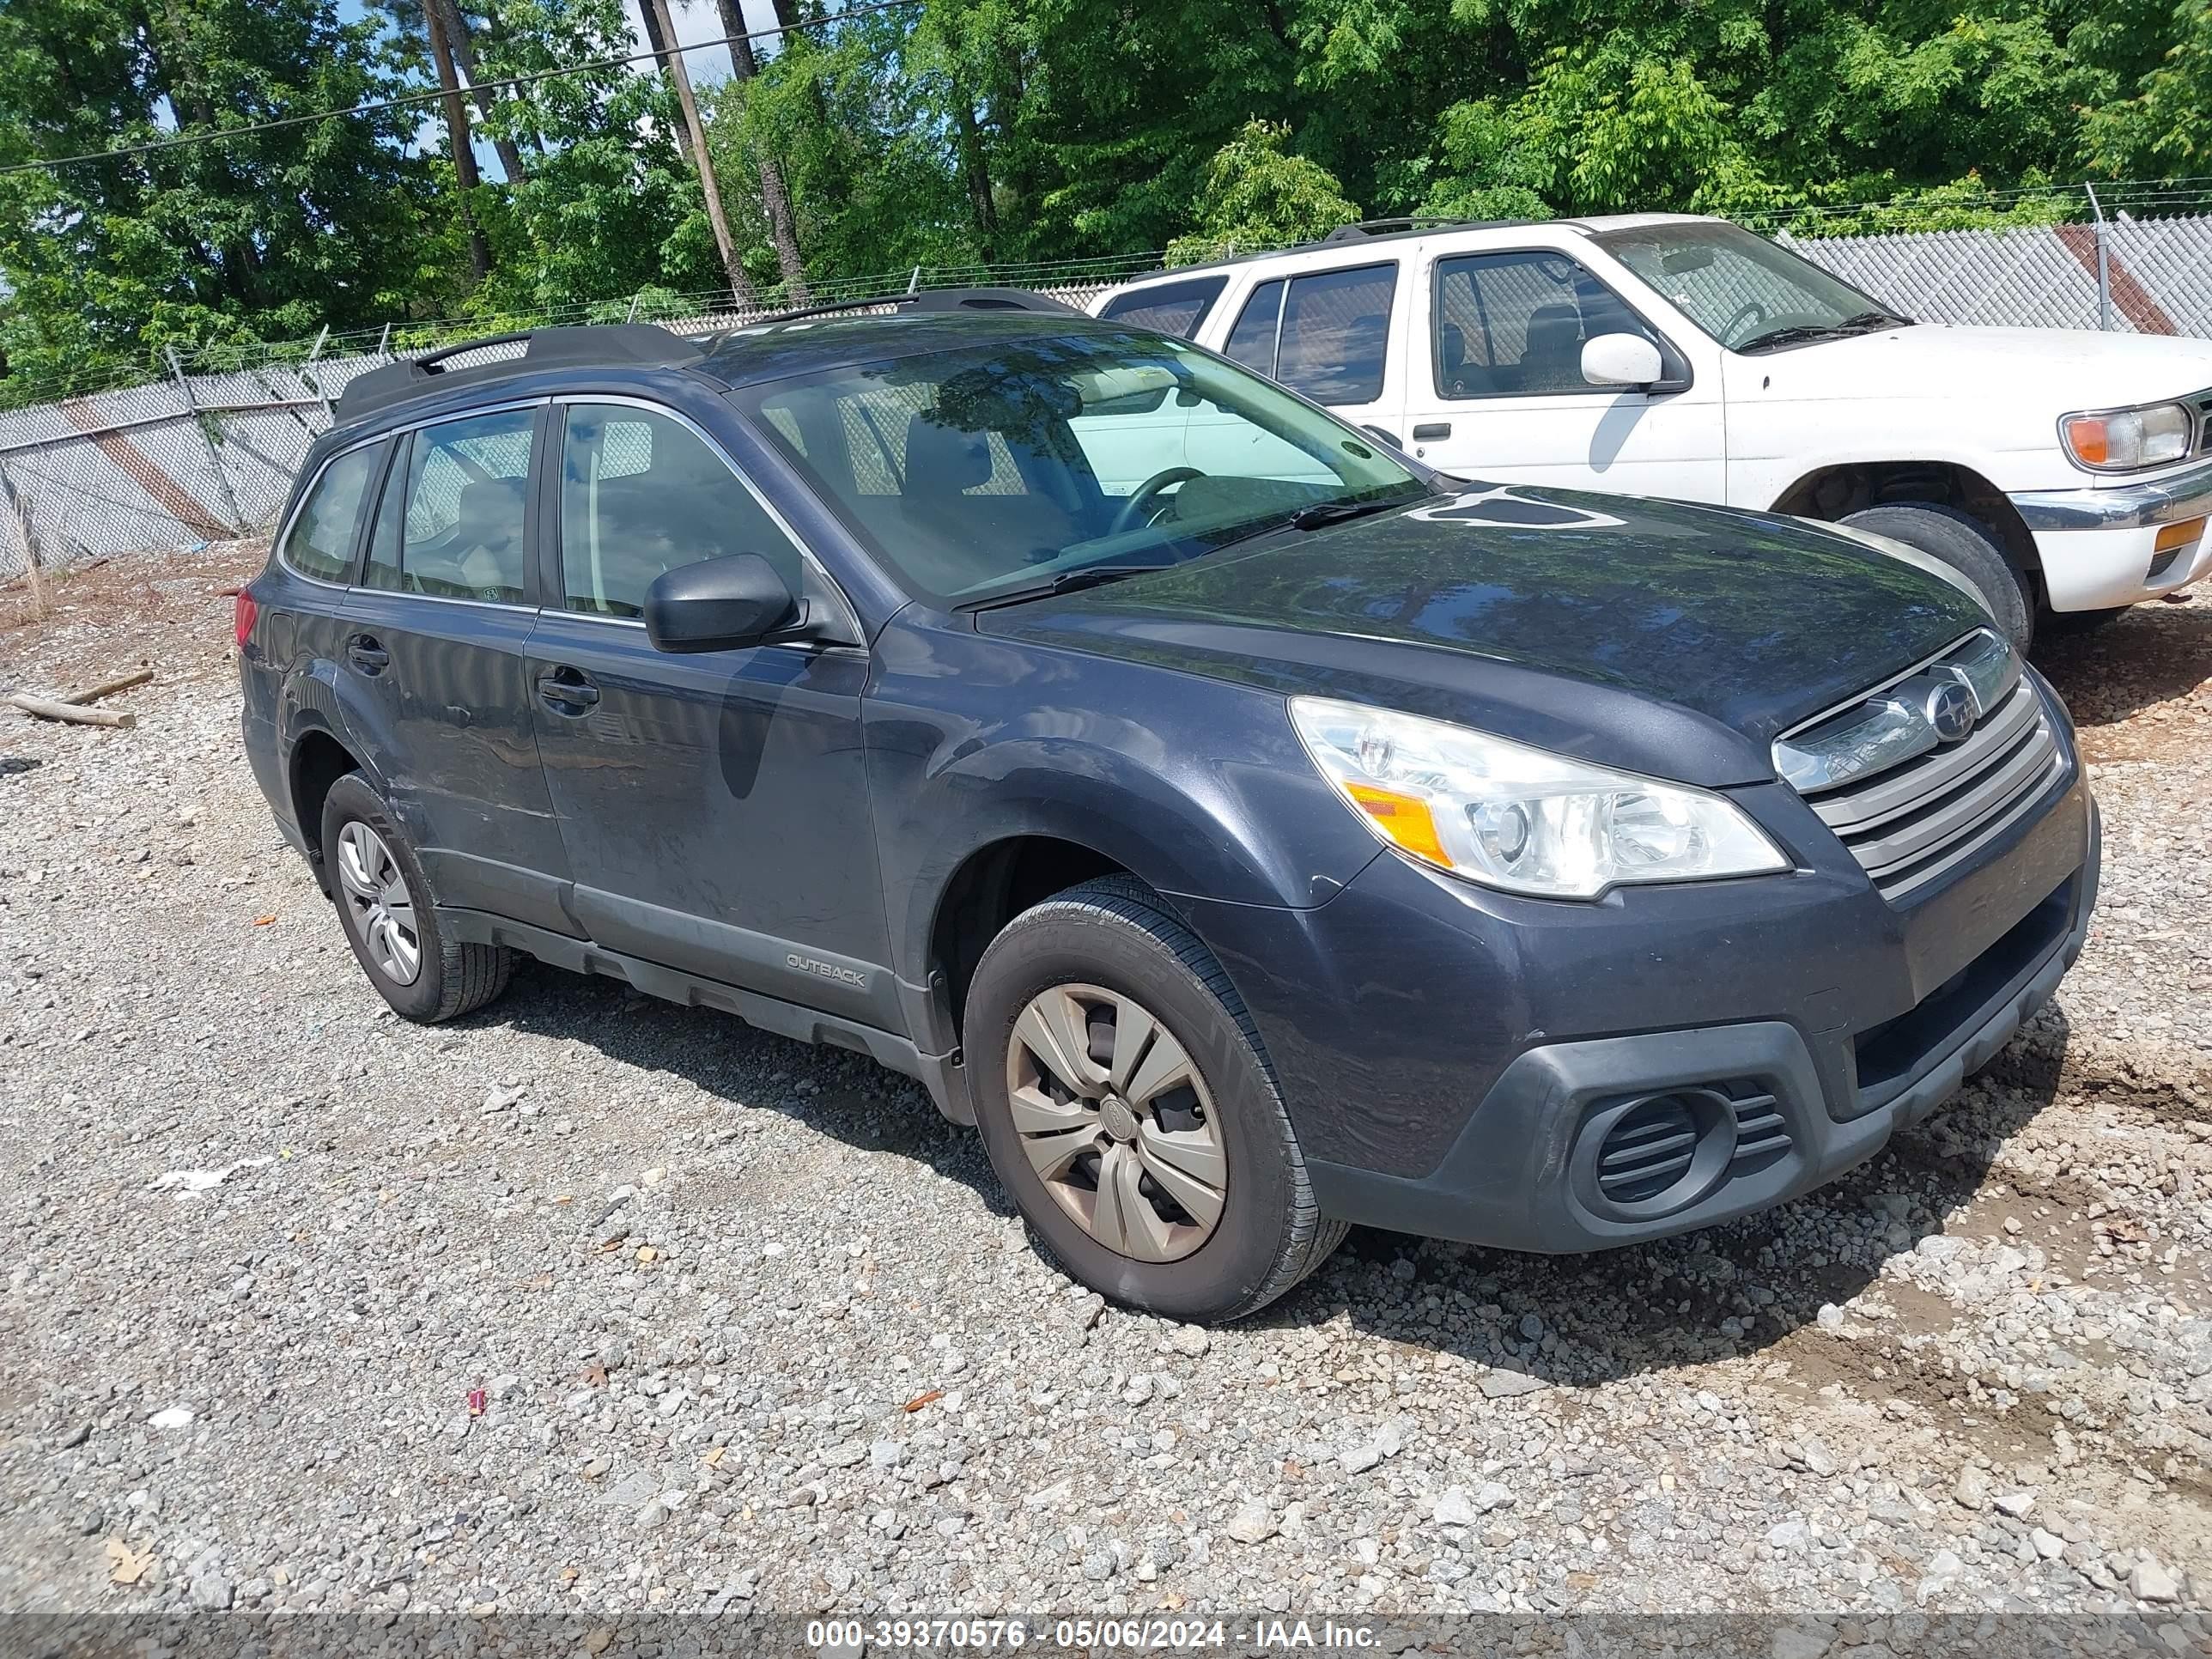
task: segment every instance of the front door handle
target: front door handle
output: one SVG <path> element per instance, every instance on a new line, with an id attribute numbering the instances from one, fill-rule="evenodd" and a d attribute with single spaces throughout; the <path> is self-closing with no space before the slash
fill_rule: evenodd
<path id="1" fill-rule="evenodd" d="M 347 641 L 347 656 L 353 665 L 365 675 L 373 677 L 384 672 L 391 663 L 389 654 L 372 635 L 356 634 Z"/>
<path id="2" fill-rule="evenodd" d="M 580 716 L 600 700 L 599 690 L 580 671 L 566 665 L 551 669 L 538 678 L 536 683 L 541 698 L 560 713 Z"/>
<path id="3" fill-rule="evenodd" d="M 1452 434 L 1450 422 L 1425 422 L 1414 425 L 1410 434 L 1415 441 L 1426 441 L 1447 439 Z"/>

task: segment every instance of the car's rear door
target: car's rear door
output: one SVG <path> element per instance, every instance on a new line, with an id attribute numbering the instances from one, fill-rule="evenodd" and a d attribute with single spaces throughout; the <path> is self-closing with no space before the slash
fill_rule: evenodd
<path id="1" fill-rule="evenodd" d="M 714 435 L 676 408 L 635 399 L 582 395 L 555 407 L 544 491 L 545 606 L 530 647 L 531 703 L 548 787 L 574 876 L 574 911 L 592 939 L 607 949 L 895 1031 L 901 1029 L 867 793 L 860 705 L 870 661 L 838 594 Z M 776 645 L 691 655 L 657 652 L 640 617 L 646 589 L 666 568 L 745 551 L 767 558 L 812 605 L 834 610 L 851 644 Z"/>
<path id="2" fill-rule="evenodd" d="M 564 932 L 567 861 L 539 763 L 524 653 L 538 611 L 531 462 L 544 406 L 542 402 L 489 409 L 401 434 L 388 465 L 359 580 L 347 603 L 339 665 L 373 730 L 368 736 L 441 906 L 481 910 Z"/>
<path id="3" fill-rule="evenodd" d="M 1323 404 L 1341 418 L 1404 442 L 1405 350 L 1397 348 L 1406 311 L 1401 261 L 1369 258 L 1315 269 L 1294 270 L 1260 283 L 1246 294 L 1221 347 L 1224 355 Z M 1249 437 L 1249 423 L 1232 423 L 1239 437 Z M 1194 453 L 1191 464 L 1211 472 L 1205 458 Z M 1195 450 L 1200 436 L 1194 428 L 1190 440 Z"/>
<path id="4" fill-rule="evenodd" d="M 1634 309 L 1586 263 L 1558 248 L 1528 247 L 1442 253 L 1426 261 L 1419 298 L 1423 315 L 1408 351 L 1406 434 L 1415 457 L 1449 472 L 1480 478 L 1715 501 L 1724 498 L 1726 448 L 1721 376 L 1700 366 Z M 1684 370 L 1685 386 L 1651 391 L 1589 385 L 1581 370 L 1582 347 L 1592 337 L 1615 331 L 1641 335 Z"/>

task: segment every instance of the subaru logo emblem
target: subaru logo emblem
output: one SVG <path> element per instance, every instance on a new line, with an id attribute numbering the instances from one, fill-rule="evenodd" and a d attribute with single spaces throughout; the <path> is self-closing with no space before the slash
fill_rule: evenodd
<path id="1" fill-rule="evenodd" d="M 1972 730 L 1978 714 L 1975 699 L 1969 688 L 1955 681 L 1947 681 L 1933 687 L 1929 693 L 1922 711 L 1929 726 L 1941 743 L 1948 744 L 1959 741 Z"/>

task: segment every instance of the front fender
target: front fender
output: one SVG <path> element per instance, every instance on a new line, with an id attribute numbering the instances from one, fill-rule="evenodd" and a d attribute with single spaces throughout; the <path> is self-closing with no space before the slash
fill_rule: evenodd
<path id="1" fill-rule="evenodd" d="M 1281 695 L 1126 662 L 945 630 L 932 634 L 926 678 L 882 674 L 868 696 L 868 744 L 894 961 L 909 984 L 925 983 L 937 908 L 957 872 L 974 855 L 1012 838 L 1048 836 L 1094 850 L 1169 896 L 1303 909 L 1326 902 L 1380 853 L 1380 845 L 1327 785 L 1298 743 Z M 899 661 L 896 646 L 878 661 Z"/>

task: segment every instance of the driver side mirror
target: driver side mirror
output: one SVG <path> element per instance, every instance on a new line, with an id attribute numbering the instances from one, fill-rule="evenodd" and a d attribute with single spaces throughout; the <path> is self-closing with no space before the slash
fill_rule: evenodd
<path id="1" fill-rule="evenodd" d="M 648 637 L 655 649 L 673 654 L 738 649 L 807 636 L 807 608 L 769 562 L 757 553 L 742 553 L 696 562 L 664 573 L 648 586 L 641 606 Z"/>
<path id="2" fill-rule="evenodd" d="M 1584 380 L 1592 386 L 1649 388 L 1666 377 L 1658 346 L 1638 334 L 1613 332 L 1596 336 L 1583 344 L 1580 364 Z"/>

